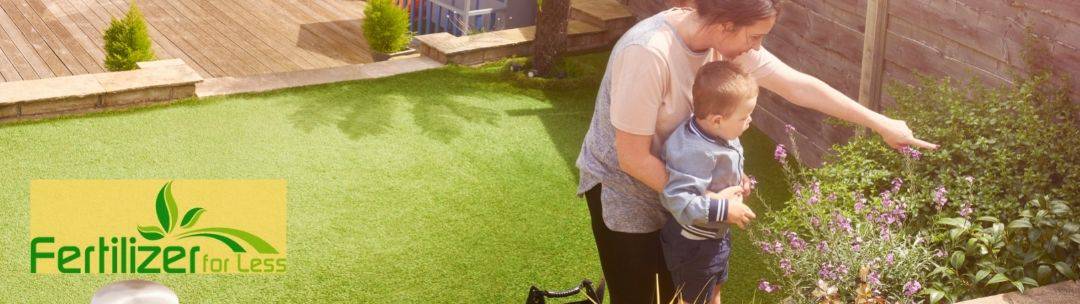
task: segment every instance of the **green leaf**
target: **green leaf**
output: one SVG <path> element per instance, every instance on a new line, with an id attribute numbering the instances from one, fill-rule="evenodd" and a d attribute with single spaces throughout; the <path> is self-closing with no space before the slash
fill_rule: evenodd
<path id="1" fill-rule="evenodd" d="M 164 234 L 160 227 L 152 226 L 138 226 L 137 229 L 140 234 L 147 240 L 156 240 L 164 238 Z"/>
<path id="2" fill-rule="evenodd" d="M 185 215 L 181 223 L 181 228 L 187 229 L 194 225 L 200 217 L 205 211 L 205 209 L 200 207 L 196 207 L 189 210 Z"/>
<path id="3" fill-rule="evenodd" d="M 981 281 L 986 278 L 989 274 L 990 273 L 988 270 L 984 269 L 978 271 L 975 276 L 975 282 L 973 283 L 977 283 Z"/>
<path id="4" fill-rule="evenodd" d="M 965 254 L 961 251 L 954 251 L 951 256 L 950 261 L 950 262 L 953 267 L 954 268 L 959 270 L 963 264 L 965 260 Z"/>
<path id="5" fill-rule="evenodd" d="M 1071 210 L 1070 209 L 1068 205 L 1061 201 L 1055 201 L 1051 202 L 1050 207 L 1051 212 L 1058 215 L 1062 215 L 1067 213 Z"/>
<path id="6" fill-rule="evenodd" d="M 987 216 L 983 216 L 976 219 L 979 221 L 981 221 L 993 223 L 999 223 L 1000 221 L 1000 220 L 994 217 Z"/>
<path id="7" fill-rule="evenodd" d="M 1073 271 L 1071 266 L 1065 263 L 1066 262 L 1059 261 L 1054 264 L 1055 267 L 1058 271 L 1060 273 L 1071 279 L 1076 279 L 1076 275 Z"/>
<path id="8" fill-rule="evenodd" d="M 930 302 L 933 303 L 937 303 L 943 298 L 945 294 L 941 291 L 936 289 L 929 288 L 925 290 L 929 293 L 930 297 Z"/>
<path id="9" fill-rule="evenodd" d="M 1070 239 L 1078 244 L 1080 244 L 1080 234 L 1072 234 L 1070 237 Z"/>
<path id="10" fill-rule="evenodd" d="M 156 211 L 159 222 L 165 233 L 171 232 L 175 226 L 177 218 L 177 212 L 178 213 L 176 204 L 171 192 L 171 186 L 172 182 L 170 181 L 162 187 L 158 194 L 156 202 Z"/>
<path id="11" fill-rule="evenodd" d="M 1009 223 L 1008 228 L 1011 229 L 1031 228 L 1032 226 L 1029 220 L 1025 218 L 1020 218 L 1022 219 L 1013 220 L 1013 221 Z"/>
<path id="12" fill-rule="evenodd" d="M 1039 280 L 1043 280 L 1045 283 L 1045 281 L 1049 280 L 1052 275 L 1051 271 L 1053 270 L 1047 265 L 1040 265 L 1037 270 L 1037 276 Z"/>
<path id="13" fill-rule="evenodd" d="M 967 220 L 963 218 L 943 218 L 939 220 L 938 219 L 937 223 L 955 227 L 960 228 L 966 228 L 968 224 Z"/>
<path id="14" fill-rule="evenodd" d="M 993 276 L 986 284 L 989 285 L 1007 281 L 1009 280 L 1004 274 L 998 273 Z"/>
<path id="15" fill-rule="evenodd" d="M 1034 279 L 1029 277 L 1025 277 L 1018 281 L 1025 285 L 1036 287 L 1040 286 L 1039 285 L 1039 283 Z"/>
<path id="16" fill-rule="evenodd" d="M 1010 281 L 1010 283 L 1018 289 L 1021 294 L 1023 294 L 1024 290 L 1024 286 L 1021 282 L 1017 281 Z"/>

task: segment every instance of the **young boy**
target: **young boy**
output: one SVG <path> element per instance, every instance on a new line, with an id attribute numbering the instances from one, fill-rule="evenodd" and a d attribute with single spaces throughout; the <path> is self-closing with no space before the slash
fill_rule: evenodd
<path id="1" fill-rule="evenodd" d="M 726 281 L 728 260 L 731 248 L 730 241 L 729 224 L 735 224 L 741 228 L 756 216 L 742 201 L 741 185 L 744 161 L 743 150 L 738 138 L 749 126 L 751 119 L 750 115 L 756 105 L 758 87 L 754 80 L 731 62 L 718 61 L 707 64 L 699 70 L 692 88 L 693 104 L 693 115 L 669 136 L 661 155 L 670 174 L 660 200 L 670 213 L 668 223 L 662 228 L 661 237 L 666 264 L 671 273 L 675 288 L 680 289 L 683 303 L 720 303 L 721 284 Z"/>

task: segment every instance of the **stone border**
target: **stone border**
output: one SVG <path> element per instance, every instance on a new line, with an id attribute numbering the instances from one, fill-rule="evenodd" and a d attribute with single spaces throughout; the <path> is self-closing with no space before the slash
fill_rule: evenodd
<path id="1" fill-rule="evenodd" d="M 1068 304 L 1080 302 L 1080 281 L 1066 281 L 1033 288 L 1028 290 L 1022 294 L 1017 292 L 1013 292 L 960 302 L 956 304 Z"/>
<path id="2" fill-rule="evenodd" d="M 204 79 L 180 59 L 171 59 L 138 63 L 139 69 L 130 71 L 99 73 L 0 83 L 0 123 L 31 120 L 73 114 L 79 114 L 139 106 L 181 99 L 195 96 L 196 84 Z"/>

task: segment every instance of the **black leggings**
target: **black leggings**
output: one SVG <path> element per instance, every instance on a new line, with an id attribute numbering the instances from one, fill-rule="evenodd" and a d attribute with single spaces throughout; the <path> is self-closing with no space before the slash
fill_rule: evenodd
<path id="1" fill-rule="evenodd" d="M 608 290 L 612 304 L 641 303 L 656 303 L 657 287 L 659 285 L 660 302 L 667 303 L 674 298 L 673 286 L 670 274 L 665 264 L 660 239 L 660 232 L 642 233 L 624 233 L 610 230 L 603 222 L 601 198 L 601 184 L 584 193 L 591 216 L 592 228 Z"/>

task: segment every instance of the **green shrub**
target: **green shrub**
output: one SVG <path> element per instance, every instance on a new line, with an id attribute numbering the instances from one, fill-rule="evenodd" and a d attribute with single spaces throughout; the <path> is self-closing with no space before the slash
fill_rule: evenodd
<path id="1" fill-rule="evenodd" d="M 1058 88 L 1047 74 L 1018 79 L 1013 87 L 988 88 L 975 84 L 962 85 L 950 80 L 923 79 L 919 85 L 893 87 L 891 92 L 898 102 L 889 115 L 906 121 L 921 137 L 942 145 L 935 151 L 897 153 L 875 137 L 858 137 L 834 148 L 835 152 L 821 168 L 803 169 L 785 164 L 796 193 L 785 209 L 771 214 L 754 237 L 777 263 L 773 279 L 794 302 L 820 302 L 818 281 L 826 271 L 843 265 L 847 276 L 822 280 L 827 287 L 836 288 L 834 297 L 849 303 L 867 292 L 891 302 L 926 301 L 931 303 L 969 299 L 1080 278 L 1080 208 L 1075 205 L 1080 198 L 1080 132 L 1080 107 L 1069 100 L 1068 88 Z M 893 265 L 878 273 L 876 285 L 855 274 L 855 269 L 882 267 L 883 247 L 893 254 Z M 824 241 L 831 251 L 812 250 L 792 255 L 793 236 L 810 248 Z M 778 241 L 789 253 L 776 253 Z M 860 243 L 862 251 L 849 250 L 855 242 Z M 787 266 L 781 269 L 778 262 L 784 259 Z"/>
<path id="2" fill-rule="evenodd" d="M 411 39 L 411 34 L 409 31 L 409 24 L 408 13 L 402 8 L 397 6 L 390 0 L 370 0 L 364 10 L 365 17 L 362 26 L 365 38 L 372 50 L 382 53 L 391 53 L 403 50 L 407 47 Z"/>
<path id="3" fill-rule="evenodd" d="M 126 15 L 121 19 L 112 18 L 110 27 L 103 34 L 106 54 L 104 64 L 109 71 L 119 71 L 136 69 L 136 62 L 153 60 L 156 56 L 151 48 L 151 42 L 144 19 L 136 4 L 132 2 Z"/>

